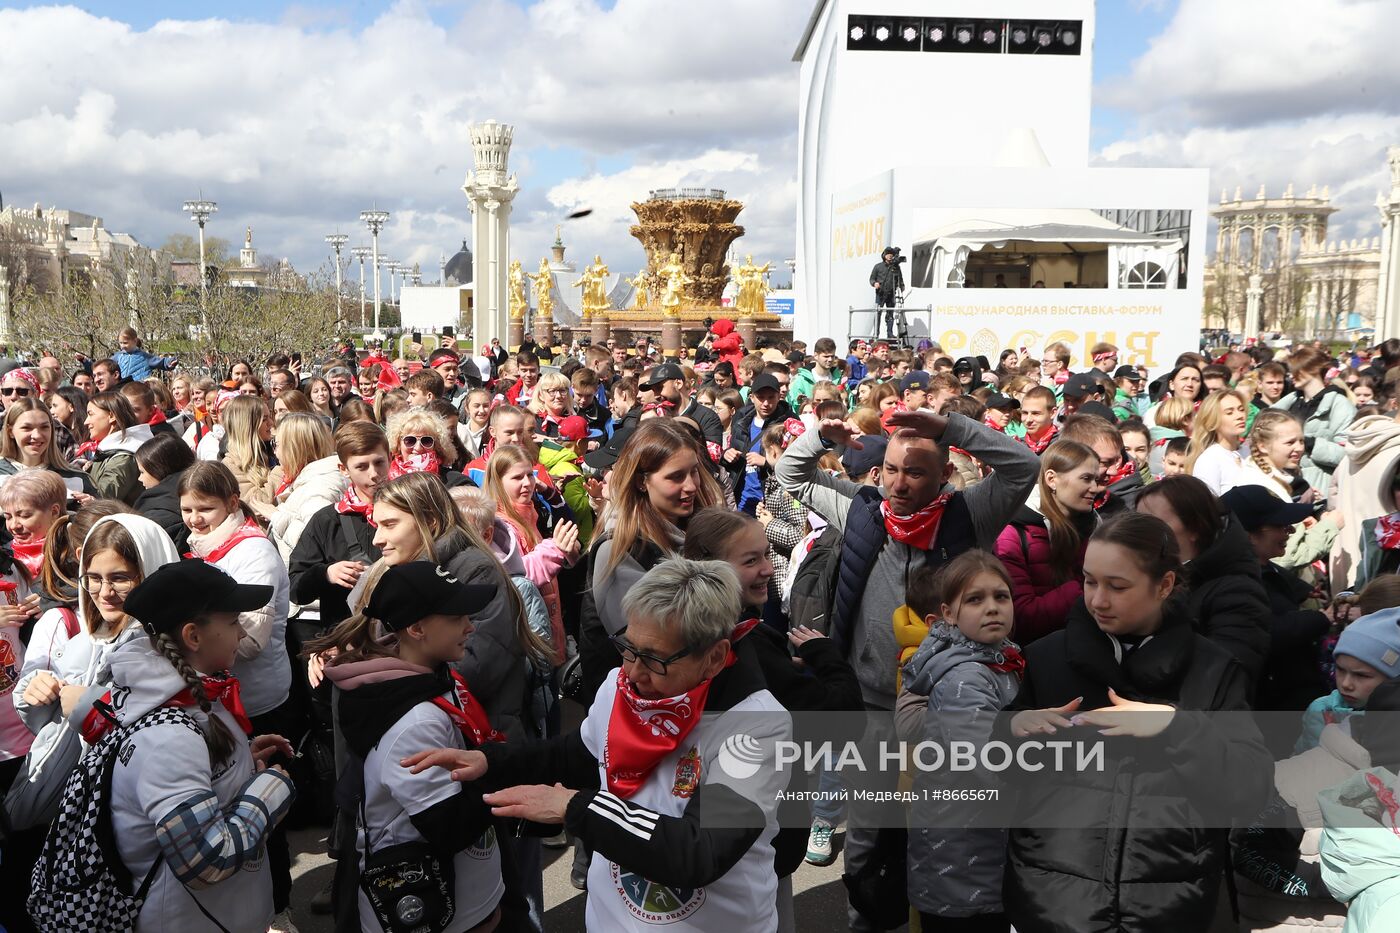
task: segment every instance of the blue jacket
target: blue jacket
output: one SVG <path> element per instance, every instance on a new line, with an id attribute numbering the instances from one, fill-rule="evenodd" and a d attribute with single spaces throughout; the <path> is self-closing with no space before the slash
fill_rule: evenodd
<path id="1" fill-rule="evenodd" d="M 1339 722 L 1358 712 L 1346 705 L 1337 689 L 1328 694 L 1318 698 L 1309 705 L 1303 716 L 1301 733 L 1294 747 L 1294 755 L 1300 754 L 1317 746 L 1323 729 L 1329 720 Z"/>
<path id="2" fill-rule="evenodd" d="M 119 350 L 111 356 L 119 365 L 122 377 L 127 380 L 143 380 L 149 376 L 153 370 L 169 370 L 174 364 L 174 358 L 167 358 L 138 347 L 130 350 Z"/>

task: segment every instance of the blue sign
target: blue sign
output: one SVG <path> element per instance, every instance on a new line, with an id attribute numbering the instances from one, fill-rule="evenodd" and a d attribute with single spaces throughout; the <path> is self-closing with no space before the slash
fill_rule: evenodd
<path id="1" fill-rule="evenodd" d="M 795 312 L 795 298 L 785 297 L 777 298 L 771 297 L 765 297 L 765 309 L 768 313 L 778 315 L 793 315 Z"/>

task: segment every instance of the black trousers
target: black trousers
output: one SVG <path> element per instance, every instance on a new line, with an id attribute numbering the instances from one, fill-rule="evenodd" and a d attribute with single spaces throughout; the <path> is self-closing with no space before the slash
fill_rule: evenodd
<path id="1" fill-rule="evenodd" d="M 881 316 L 885 319 L 887 337 L 895 337 L 895 326 L 896 312 L 895 307 L 896 297 L 894 293 L 885 289 L 876 289 L 876 308 L 883 308 L 888 309 L 882 315 L 877 312 L 876 329 L 878 331 Z"/>
<path id="2" fill-rule="evenodd" d="M 36 929 L 27 912 L 26 902 L 31 889 L 31 872 L 41 852 L 49 827 L 45 825 L 10 834 L 3 842 L 3 855 L 0 859 L 0 891 L 5 892 L 0 898 L 0 928 L 12 933 L 30 933 Z M 21 757 L 0 762 L 0 800 L 8 790 L 20 771 L 25 759 Z"/>
<path id="3" fill-rule="evenodd" d="M 926 933 L 1008 933 L 1010 925 L 1005 915 L 1000 913 L 977 915 L 966 917 L 946 917 L 919 911 L 921 929 Z"/>
<path id="4" fill-rule="evenodd" d="M 292 880 L 290 872 L 291 859 L 286 827 L 284 819 L 269 835 L 266 847 L 273 889 L 274 911 L 280 913 L 288 908 L 292 886 Z M 265 734 L 278 734 L 288 739 L 295 748 L 305 730 L 301 711 L 303 707 L 294 694 L 279 706 L 261 715 L 250 717 L 255 736 Z"/>

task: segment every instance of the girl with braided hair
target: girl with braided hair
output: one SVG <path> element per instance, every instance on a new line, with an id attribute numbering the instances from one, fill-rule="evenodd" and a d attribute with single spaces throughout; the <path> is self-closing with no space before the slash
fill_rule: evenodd
<path id="1" fill-rule="evenodd" d="M 134 931 L 223 929 L 235 933 L 263 933 L 273 919 L 273 885 L 265 843 L 287 812 L 294 795 L 294 785 L 280 765 L 268 766 L 274 755 L 290 757 L 294 752 L 285 737 L 267 734 L 255 737 L 241 700 L 238 680 L 229 673 L 243 638 L 238 615 L 266 604 L 272 597 L 272 586 L 241 584 L 205 560 L 182 560 L 163 566 L 130 589 L 124 600 L 134 630 L 142 635 L 125 643 L 112 655 L 112 687 L 87 707 L 90 740 L 111 728 L 130 728 L 112 765 L 109 804 L 117 854 L 132 877 L 150 885 Z M 104 590 L 110 585 L 108 575 L 93 569 L 83 582 Z M 147 714 L 172 709 L 182 714 L 134 728 Z"/>
<path id="2" fill-rule="evenodd" d="M 1320 494 L 1312 489 L 1301 475 L 1300 468 L 1305 446 L 1303 425 L 1293 414 L 1277 409 L 1265 409 L 1255 419 L 1251 436 L 1250 455 L 1241 472 L 1240 485 L 1259 485 L 1283 501 L 1312 503 L 1321 499 Z M 1328 555 L 1341 529 L 1338 512 L 1324 512 L 1314 520 L 1310 518 L 1298 524 L 1289 539 L 1286 552 L 1274 562 L 1288 570 L 1301 571 L 1314 561 Z"/>

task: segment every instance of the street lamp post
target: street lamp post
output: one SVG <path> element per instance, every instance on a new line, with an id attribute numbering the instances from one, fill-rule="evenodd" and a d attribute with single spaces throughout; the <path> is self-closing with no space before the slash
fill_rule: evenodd
<path id="1" fill-rule="evenodd" d="M 351 255 L 359 261 L 359 291 L 362 329 L 366 327 L 366 298 L 364 261 L 371 256 L 371 248 L 362 246 L 357 246 L 351 250 Z"/>
<path id="2" fill-rule="evenodd" d="M 398 293 L 399 281 L 398 276 L 402 266 L 397 260 L 386 260 L 385 266 L 390 275 L 389 290 L 391 303 L 397 307 L 398 303 Z"/>
<path id="3" fill-rule="evenodd" d="M 342 299 L 342 278 L 341 255 L 342 249 L 349 238 L 346 234 L 335 233 L 325 236 L 325 241 L 333 248 L 335 256 L 336 291 L 336 309 L 337 313 L 336 324 L 338 329 L 343 326 Z"/>
<path id="4" fill-rule="evenodd" d="M 198 226 L 201 320 L 205 333 L 205 340 L 209 339 L 207 311 L 207 280 L 205 242 L 204 232 L 206 223 L 210 216 L 218 210 L 217 202 L 201 198 L 184 202 L 183 209 Z"/>
<path id="5" fill-rule="evenodd" d="M 374 300 L 374 331 L 372 338 L 377 341 L 382 341 L 384 336 L 380 328 L 381 294 L 377 240 L 380 231 L 387 222 L 390 216 L 388 212 L 375 209 L 360 212 L 360 220 L 366 224 L 372 236 L 372 248 Z"/>

